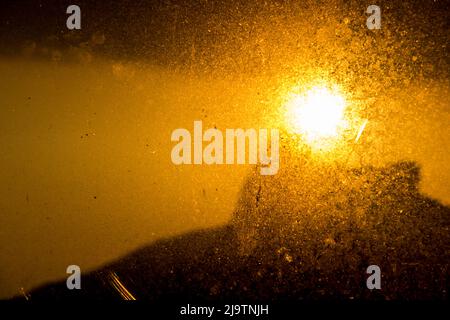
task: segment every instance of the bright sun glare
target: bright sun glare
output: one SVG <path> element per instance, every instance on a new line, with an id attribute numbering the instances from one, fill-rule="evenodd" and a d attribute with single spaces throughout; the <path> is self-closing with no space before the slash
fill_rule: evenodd
<path id="1" fill-rule="evenodd" d="M 288 117 L 292 128 L 296 133 L 300 133 L 308 144 L 315 144 L 323 140 L 328 140 L 338 138 L 341 130 L 348 126 L 344 117 L 344 113 L 346 106 L 346 102 L 342 94 L 337 91 L 333 91 L 325 87 L 314 87 L 303 94 L 295 95 L 288 104 Z"/>

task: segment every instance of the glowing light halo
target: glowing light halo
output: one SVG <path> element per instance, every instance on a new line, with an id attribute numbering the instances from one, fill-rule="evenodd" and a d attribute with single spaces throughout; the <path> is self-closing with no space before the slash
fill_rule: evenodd
<path id="1" fill-rule="evenodd" d="M 336 89 L 332 90 L 325 86 L 315 86 L 301 94 L 291 94 L 292 98 L 287 103 L 287 119 L 291 131 L 302 136 L 304 141 L 312 147 L 317 147 L 323 149 L 327 149 L 336 144 L 336 141 L 342 136 L 342 132 L 348 127 L 348 122 L 345 118 L 345 113 L 347 106 L 346 98 Z"/>

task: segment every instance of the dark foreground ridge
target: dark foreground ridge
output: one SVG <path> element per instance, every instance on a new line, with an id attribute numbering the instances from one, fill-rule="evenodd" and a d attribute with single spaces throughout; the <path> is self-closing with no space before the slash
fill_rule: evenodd
<path id="1" fill-rule="evenodd" d="M 361 169 L 319 170 L 307 175 L 292 169 L 286 170 L 276 177 L 251 176 L 245 185 L 233 219 L 230 224 L 219 228 L 194 232 L 174 238 L 159 241 L 126 256 L 98 270 L 82 276 L 82 290 L 68 290 L 64 281 L 33 290 L 29 295 L 31 301 L 76 299 L 85 300 L 120 300 L 133 298 L 152 302 L 177 301 L 185 303 L 196 302 L 240 301 L 248 303 L 261 301 L 372 300 L 447 300 L 449 284 L 448 270 L 450 249 L 449 233 L 450 209 L 420 194 L 418 190 L 420 170 L 413 162 L 402 162 L 383 169 L 367 167 Z M 366 285 L 367 267 L 374 264 L 380 266 L 382 275 L 381 290 L 369 290 Z"/>

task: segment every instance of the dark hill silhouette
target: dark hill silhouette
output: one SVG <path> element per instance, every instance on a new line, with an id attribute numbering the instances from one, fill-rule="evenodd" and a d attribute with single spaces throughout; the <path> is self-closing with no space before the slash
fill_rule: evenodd
<path id="1" fill-rule="evenodd" d="M 153 243 L 98 270 L 82 276 L 82 290 L 67 290 L 65 281 L 45 286 L 33 291 L 29 295 L 32 301 L 68 299 L 90 299 L 99 300 L 135 298 L 154 302 L 175 301 L 186 303 L 190 301 L 287 301 L 328 299 L 335 300 L 353 299 L 366 300 L 409 300 L 448 299 L 449 231 L 450 209 L 419 193 L 417 185 L 420 179 L 420 170 L 414 162 L 401 162 L 385 168 L 364 167 L 360 169 L 322 168 L 300 170 L 294 166 L 280 171 L 277 176 L 261 176 L 257 173 L 249 178 L 244 187 L 233 219 L 228 225 L 218 228 L 198 231 Z M 373 264 L 380 266 L 382 274 L 382 290 L 370 290 L 366 288 L 367 267 Z"/>

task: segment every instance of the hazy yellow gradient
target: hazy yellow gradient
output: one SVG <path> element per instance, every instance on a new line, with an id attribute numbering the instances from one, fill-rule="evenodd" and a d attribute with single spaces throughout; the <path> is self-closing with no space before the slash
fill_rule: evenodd
<path id="1" fill-rule="evenodd" d="M 20 286 L 28 289 L 46 281 L 66 277 L 65 270 L 69 264 L 77 264 L 84 270 L 89 270 L 154 240 L 195 229 L 225 224 L 230 218 L 240 189 L 249 166 L 174 166 L 170 160 L 171 132 L 178 127 L 192 130 L 193 120 L 203 120 L 204 127 L 231 128 L 266 128 L 281 106 L 273 88 L 277 82 L 248 76 L 212 79 L 177 73 L 146 66 L 136 66 L 107 61 L 93 65 L 59 65 L 45 62 L 2 59 L 0 63 L 0 243 L 0 298 L 18 294 Z M 400 159 L 416 159 L 423 167 L 424 178 L 422 189 L 436 198 L 450 204 L 449 114 L 448 85 L 429 82 L 427 90 L 417 86 L 405 88 L 400 95 L 390 96 L 387 88 L 384 101 L 371 117 L 364 134 L 358 142 L 361 161 L 378 165 Z M 422 116 L 417 119 L 417 109 Z"/>

